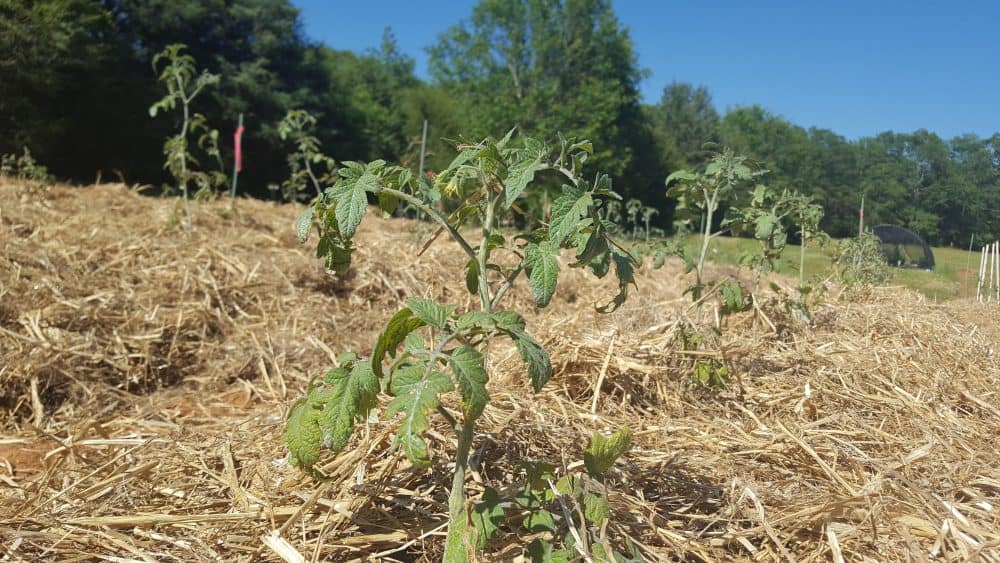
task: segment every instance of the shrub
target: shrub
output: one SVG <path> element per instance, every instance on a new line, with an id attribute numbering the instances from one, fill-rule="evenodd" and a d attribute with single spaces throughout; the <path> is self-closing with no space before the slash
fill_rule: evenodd
<path id="1" fill-rule="evenodd" d="M 841 282 L 850 287 L 859 286 L 870 286 L 885 285 L 892 277 L 892 273 L 882 253 L 880 240 L 874 235 L 869 233 L 865 233 L 856 238 L 847 239 L 841 242 L 835 264 L 836 273 Z"/>
<path id="2" fill-rule="evenodd" d="M 0 155 L 0 174 L 10 176 L 18 179 L 31 181 L 43 184 L 50 184 L 52 180 L 46 167 L 38 163 L 32 156 L 28 148 L 24 146 L 22 155 L 10 154 Z"/>

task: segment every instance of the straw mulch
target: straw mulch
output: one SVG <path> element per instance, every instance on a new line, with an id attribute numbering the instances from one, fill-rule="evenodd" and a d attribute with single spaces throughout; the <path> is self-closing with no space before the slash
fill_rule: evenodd
<path id="1" fill-rule="evenodd" d="M 369 352 L 382 323 L 412 294 L 469 306 L 455 246 L 442 240 L 415 258 L 429 227 L 415 222 L 370 218 L 363 224 L 353 273 L 342 280 L 327 274 L 291 231 L 298 208 L 243 200 L 233 214 L 226 203 L 195 205 L 191 231 L 169 225 L 175 202 L 143 197 L 119 185 L 29 191 L 0 179 L 0 548 L 3 560 L 201 561 L 322 560 L 432 560 L 441 556 L 453 436 L 440 419 L 429 436 L 436 464 L 430 472 L 415 471 L 391 445 L 394 420 L 372 421 L 360 429 L 350 449 L 321 463 L 328 480 L 320 484 L 288 465 L 281 437 L 284 412 L 313 375 L 324 372 L 343 351 Z M 501 345 L 492 352 L 492 401 L 481 422 L 469 492 L 513 485 L 522 458 L 574 465 L 592 432 L 631 427 L 635 446 L 608 476 L 613 512 L 608 537 L 633 542 L 645 560 L 724 561 L 899 560 L 1000 561 L 1000 310 L 962 301 L 933 304 L 900 287 L 851 294 L 834 287 L 806 324 L 777 304 L 722 320 L 722 340 L 684 351 L 680 333 L 698 325 L 682 289 L 689 283 L 678 263 L 640 273 L 638 290 L 622 310 L 602 317 L 591 306 L 613 294 L 611 283 L 568 272 L 550 309 L 536 312 L 523 286 L 512 294 L 509 306 L 526 312 L 529 328 L 550 351 L 557 373 L 542 394 L 530 395 L 517 355 Z M 693 362 L 708 359 L 727 363 L 735 378 L 722 390 L 692 385 Z M 531 536 L 513 528 L 491 543 L 485 560 L 518 560 Z"/>

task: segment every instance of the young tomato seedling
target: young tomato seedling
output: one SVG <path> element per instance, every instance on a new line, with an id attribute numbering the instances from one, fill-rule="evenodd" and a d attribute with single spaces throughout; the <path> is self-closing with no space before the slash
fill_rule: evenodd
<path id="1" fill-rule="evenodd" d="M 608 200 L 618 199 L 607 176 L 599 173 L 592 182 L 582 180 L 580 170 L 593 148 L 589 142 L 572 142 L 560 137 L 557 148 L 528 137 L 514 142 L 512 130 L 504 138 L 459 146 L 459 154 L 432 186 L 414 177 L 409 170 L 377 161 L 366 164 L 344 162 L 337 182 L 304 211 L 297 223 L 297 234 L 304 242 L 314 229 L 319 233 L 317 252 L 328 268 L 343 273 L 350 267 L 354 235 L 367 210 L 370 196 L 376 199 L 382 211 L 390 215 L 401 200 L 420 210 L 456 242 L 467 260 L 463 276 L 469 291 L 478 297 L 479 309 L 459 313 L 457 306 L 414 297 L 391 318 L 375 344 L 370 359 L 350 353 L 338 357 L 339 366 L 308 387 L 307 395 L 291 407 L 284 435 L 294 464 L 311 471 L 324 447 L 336 452 L 347 446 L 357 420 L 365 420 L 382 390 L 392 397 L 385 416 L 400 416 L 395 443 L 416 467 L 429 467 L 431 462 L 424 434 L 435 411 L 451 425 L 458 437 L 449 507 L 450 519 L 444 561 L 467 561 L 469 550 L 482 544 L 485 533 L 467 510 L 464 482 L 476 422 L 488 404 L 487 344 L 493 339 L 510 338 L 524 363 L 531 387 L 538 392 L 553 374 L 549 354 L 528 332 L 522 314 L 502 308 L 503 300 L 517 279 L 526 277 L 536 306 L 546 307 L 554 296 L 561 268 L 560 249 L 572 249 L 576 255 L 569 267 L 588 268 L 598 277 L 604 277 L 613 267 L 618 281 L 618 296 L 598 310 L 608 312 L 623 304 L 633 280 L 634 258 L 608 236 L 615 226 L 601 219 L 601 209 Z M 516 237 L 505 237 L 498 227 L 516 211 L 515 202 L 537 188 L 536 177 L 544 173 L 565 181 L 551 208 L 551 215 L 541 228 Z M 441 199 L 443 193 L 461 202 L 447 217 L 430 203 Z M 478 240 L 470 240 L 458 230 L 462 223 L 474 219 L 482 226 Z M 460 417 L 444 407 L 449 392 L 458 389 Z M 501 263 L 493 257 L 500 252 L 515 259 Z"/>
<path id="2" fill-rule="evenodd" d="M 189 198 L 188 186 L 191 182 L 198 188 L 197 195 L 204 196 L 225 183 L 226 177 L 222 170 L 222 160 L 218 145 L 219 132 L 210 128 L 204 115 L 192 111 L 191 104 L 204 89 L 219 82 L 219 76 L 205 71 L 197 72 L 194 57 L 184 53 L 186 46 L 182 44 L 171 44 L 153 58 L 153 67 L 158 73 L 158 79 L 167 89 L 167 94 L 149 108 L 150 117 L 156 117 L 159 112 L 173 110 L 179 106 L 181 111 L 180 131 L 175 135 L 168 137 L 164 144 L 165 167 L 178 182 L 178 188 L 186 205 Z M 197 145 L 206 153 L 217 161 L 220 171 L 207 172 L 195 169 L 199 163 L 189 148 L 191 135 L 200 133 Z"/>

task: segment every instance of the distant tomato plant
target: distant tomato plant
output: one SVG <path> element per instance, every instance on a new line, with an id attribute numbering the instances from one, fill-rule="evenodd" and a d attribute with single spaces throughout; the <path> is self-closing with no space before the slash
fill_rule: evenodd
<path id="1" fill-rule="evenodd" d="M 222 160 L 218 142 L 219 131 L 208 126 L 205 116 L 192 110 L 191 106 L 196 97 L 206 88 L 219 82 L 219 76 L 205 71 L 198 71 L 193 57 L 185 53 L 186 46 L 182 44 L 171 44 L 153 58 L 153 67 L 158 73 L 159 81 L 167 88 L 167 94 L 149 108 L 150 117 L 156 117 L 160 111 L 180 110 L 181 124 L 178 133 L 167 138 L 163 149 L 166 161 L 164 166 L 177 181 L 177 186 L 186 205 L 189 198 L 189 184 L 195 184 L 197 196 L 207 196 L 226 182 L 226 176 L 222 169 Z M 199 133 L 196 145 L 207 155 L 213 158 L 218 165 L 219 170 L 213 171 L 198 170 L 199 162 L 192 152 L 190 146 L 190 135 Z"/>

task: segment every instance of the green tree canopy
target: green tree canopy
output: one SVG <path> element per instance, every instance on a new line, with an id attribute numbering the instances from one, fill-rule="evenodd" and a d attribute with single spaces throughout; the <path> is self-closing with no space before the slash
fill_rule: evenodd
<path id="1" fill-rule="evenodd" d="M 435 80 L 463 104 L 467 134 L 479 137 L 504 131 L 516 124 L 528 133 L 544 136 L 558 130 L 569 136 L 592 139 L 603 150 L 595 156 L 595 165 L 620 178 L 636 166 L 637 138 L 644 128 L 639 105 L 638 82 L 642 78 L 627 30 L 622 27 L 607 0 L 481 0 L 474 9 L 471 19 L 454 26 L 430 49 L 431 72 Z"/>

